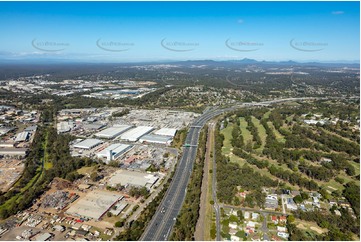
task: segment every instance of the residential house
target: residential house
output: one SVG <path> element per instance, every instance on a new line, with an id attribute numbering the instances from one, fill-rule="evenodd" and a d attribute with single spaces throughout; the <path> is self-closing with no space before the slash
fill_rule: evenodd
<path id="1" fill-rule="evenodd" d="M 229 223 L 229 228 L 235 229 L 239 228 L 238 227 L 237 223 L 233 222 L 231 223 Z"/>
<path id="2" fill-rule="evenodd" d="M 289 234 L 284 232 L 277 232 L 277 234 L 278 236 L 283 238 L 286 239 L 289 237 Z"/>
<path id="3" fill-rule="evenodd" d="M 277 216 L 273 215 L 271 216 L 271 220 L 274 224 L 278 224 L 278 220 Z"/>
<path id="4" fill-rule="evenodd" d="M 280 216 L 279 218 L 279 222 L 284 223 L 288 222 L 287 221 L 287 217 L 285 216 Z"/>
<path id="5" fill-rule="evenodd" d="M 259 213 L 252 213 L 252 220 L 257 220 L 259 217 Z"/>
<path id="6" fill-rule="evenodd" d="M 247 219 L 247 221 L 250 217 L 250 212 L 246 211 L 244 213 L 244 219 Z"/>
<path id="7" fill-rule="evenodd" d="M 287 228 L 282 226 L 277 226 L 277 231 L 280 232 L 287 232 Z"/>
<path id="8" fill-rule="evenodd" d="M 240 237 L 233 235 L 231 235 L 231 241 L 241 241 Z"/>

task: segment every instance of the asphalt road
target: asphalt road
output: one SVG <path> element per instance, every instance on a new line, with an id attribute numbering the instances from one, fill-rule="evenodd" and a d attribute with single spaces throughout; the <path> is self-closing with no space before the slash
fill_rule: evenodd
<path id="1" fill-rule="evenodd" d="M 219 109 L 215 111 L 212 111 L 201 116 L 192 124 L 187 135 L 183 152 L 183 155 L 180 160 L 177 167 L 171 183 L 166 194 L 147 228 L 142 236 L 141 240 L 152 241 L 150 240 L 162 241 L 167 240 L 176 221 L 177 216 L 182 206 L 186 193 L 187 186 L 193 167 L 194 161 L 196 157 L 197 148 L 200 131 L 206 122 L 212 118 L 222 113 Z"/>
<path id="2" fill-rule="evenodd" d="M 216 163 L 215 144 L 213 144 L 213 155 L 212 159 L 213 167 L 212 172 L 213 170 L 212 183 L 212 195 L 214 203 L 214 207 L 216 218 L 216 241 L 221 241 L 220 230 L 221 232 L 220 219 L 220 207 L 218 203 L 217 196 L 216 174 Z M 214 129 L 215 124 L 212 124 Z"/>
<path id="3" fill-rule="evenodd" d="M 200 131 L 207 121 L 223 113 L 235 110 L 239 108 L 245 107 L 260 106 L 289 101 L 297 101 L 318 99 L 333 99 L 331 98 L 319 98 L 307 97 L 305 98 L 290 98 L 267 101 L 256 103 L 245 103 L 235 104 L 231 107 L 220 109 L 210 109 L 194 121 L 189 130 L 186 139 L 182 157 L 179 162 L 171 183 L 161 203 L 152 219 L 142 235 L 141 240 L 148 241 L 167 241 L 171 233 L 177 217 L 181 208 L 186 194 L 186 190 L 192 170 L 196 155 L 199 136 Z"/>

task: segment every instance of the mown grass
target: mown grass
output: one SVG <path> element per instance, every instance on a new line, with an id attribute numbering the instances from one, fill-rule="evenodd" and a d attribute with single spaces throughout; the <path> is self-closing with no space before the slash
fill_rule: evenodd
<path id="1" fill-rule="evenodd" d="M 261 147 L 256 150 L 258 154 L 262 152 L 264 148 L 267 135 L 266 132 L 266 131 L 262 124 L 261 126 L 260 120 L 257 119 L 253 116 L 251 116 L 253 124 L 254 124 L 258 131 L 258 133 L 261 139 L 262 143 Z"/>
<path id="2" fill-rule="evenodd" d="M 246 145 L 249 140 L 252 141 L 253 137 L 249 130 L 247 128 L 248 125 L 247 122 L 244 117 L 241 117 L 239 118 L 240 122 L 240 128 L 242 133 L 243 139 Z"/>

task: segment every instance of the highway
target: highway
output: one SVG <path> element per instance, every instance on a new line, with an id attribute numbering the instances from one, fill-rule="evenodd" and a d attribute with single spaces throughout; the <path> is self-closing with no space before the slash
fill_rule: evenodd
<path id="1" fill-rule="evenodd" d="M 186 194 L 186 190 L 193 167 L 194 161 L 196 157 L 198 141 L 201 128 L 202 128 L 207 121 L 223 112 L 220 110 L 215 110 L 201 116 L 196 120 L 193 123 L 189 129 L 186 139 L 185 144 L 187 144 L 183 149 L 183 154 L 178 164 L 170 186 L 155 214 L 143 234 L 141 240 L 150 241 L 152 240 L 161 241 L 167 240 L 176 221 L 177 216 L 181 208 Z"/>
<path id="2" fill-rule="evenodd" d="M 210 109 L 195 120 L 190 127 L 188 132 L 183 150 L 183 154 L 177 165 L 176 170 L 171 183 L 164 197 L 155 214 L 142 235 L 141 240 L 146 241 L 167 241 L 171 233 L 177 217 L 181 209 L 186 193 L 187 185 L 189 181 L 193 166 L 196 157 L 198 141 L 201 128 L 211 119 L 223 113 L 236 110 L 236 109 L 245 107 L 260 106 L 289 101 L 298 101 L 318 99 L 330 99 L 328 98 L 319 98 L 308 97 L 304 98 L 290 98 L 266 101 L 255 103 L 244 103 L 236 104 L 231 107 L 215 109 Z"/>

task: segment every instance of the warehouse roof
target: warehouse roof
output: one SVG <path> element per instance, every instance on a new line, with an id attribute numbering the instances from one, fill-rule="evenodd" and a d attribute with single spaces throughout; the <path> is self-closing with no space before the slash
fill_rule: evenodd
<path id="1" fill-rule="evenodd" d="M 75 148 L 88 149 L 90 149 L 104 142 L 98 139 L 86 139 L 74 145 Z"/>
<path id="2" fill-rule="evenodd" d="M 112 144 L 103 150 L 97 153 L 97 156 L 100 157 L 108 157 L 109 153 L 109 151 L 112 151 L 112 154 L 113 156 L 119 153 L 123 153 L 132 147 L 131 145 L 127 145 L 118 143 L 114 143 L 116 144 Z"/>
<path id="3" fill-rule="evenodd" d="M 67 211 L 68 214 L 72 214 L 77 216 L 97 219 L 101 218 L 116 202 L 124 197 L 117 193 L 101 190 L 96 190 L 88 193 L 85 197 L 81 198 L 78 202 L 71 206 Z"/>
<path id="4" fill-rule="evenodd" d="M 18 133 L 16 137 L 15 142 L 20 142 L 24 141 L 28 138 L 29 134 L 29 132 L 23 131 L 25 132 Z"/>
<path id="5" fill-rule="evenodd" d="M 153 127 L 145 126 L 139 126 L 133 129 L 129 130 L 126 132 L 122 134 L 121 134 L 120 138 L 124 140 L 132 141 L 136 141 L 142 136 L 150 132 L 154 129 Z"/>
<path id="6" fill-rule="evenodd" d="M 26 155 L 26 153 L 28 149 L 26 148 L 18 148 L 10 147 L 12 148 L 8 147 L 10 148 L 0 148 L 0 154 L 3 155 Z"/>
<path id="7" fill-rule="evenodd" d="M 117 184 L 127 185 L 134 186 L 144 186 L 148 188 L 149 189 L 154 185 L 159 178 L 160 177 L 147 173 L 134 171 L 122 170 L 117 170 L 111 177 L 108 181 L 108 182 L 111 186 L 115 186 Z"/>
<path id="8" fill-rule="evenodd" d="M 177 129 L 171 128 L 162 128 L 154 132 L 154 134 L 159 135 L 168 136 L 170 136 L 174 137 L 176 132 L 177 132 Z"/>
<path id="9" fill-rule="evenodd" d="M 35 239 L 37 241 L 46 241 L 48 240 L 53 236 L 49 233 L 42 233 L 44 234 L 37 235 Z"/>
<path id="10" fill-rule="evenodd" d="M 160 135 L 156 135 L 150 134 L 152 135 L 145 135 L 140 138 L 139 141 L 142 142 L 156 143 L 167 144 L 171 142 L 172 138 L 173 137 Z"/>
<path id="11" fill-rule="evenodd" d="M 130 129 L 132 127 L 128 125 L 118 125 L 120 126 L 116 126 L 105 129 L 94 135 L 101 138 L 113 138 Z"/>

